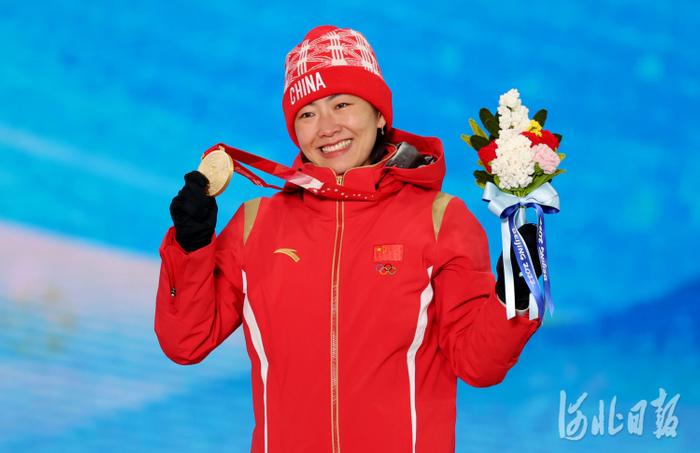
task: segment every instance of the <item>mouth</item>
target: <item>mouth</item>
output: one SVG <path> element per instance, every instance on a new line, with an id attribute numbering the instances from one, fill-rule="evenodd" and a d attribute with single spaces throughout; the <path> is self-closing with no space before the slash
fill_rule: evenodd
<path id="1" fill-rule="evenodd" d="M 324 156 L 333 156 L 337 155 L 346 150 L 351 146 L 352 139 L 345 139 L 347 140 L 342 140 L 334 144 L 319 147 L 319 149 Z"/>

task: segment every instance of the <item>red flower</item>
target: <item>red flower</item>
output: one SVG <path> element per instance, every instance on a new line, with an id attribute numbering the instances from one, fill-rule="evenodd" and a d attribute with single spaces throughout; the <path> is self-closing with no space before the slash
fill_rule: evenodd
<path id="1" fill-rule="evenodd" d="M 490 162 L 496 158 L 496 150 L 497 146 L 494 140 L 487 145 L 483 147 L 478 151 L 478 155 L 481 161 L 485 165 L 486 170 L 490 175 L 491 169 Z"/>
<path id="2" fill-rule="evenodd" d="M 532 142 L 532 146 L 539 144 L 544 144 L 550 147 L 551 149 L 556 151 L 559 145 L 559 142 L 555 136 L 550 132 L 546 130 L 540 130 L 541 135 L 539 136 L 532 132 L 524 132 L 521 134 L 525 136 Z"/>

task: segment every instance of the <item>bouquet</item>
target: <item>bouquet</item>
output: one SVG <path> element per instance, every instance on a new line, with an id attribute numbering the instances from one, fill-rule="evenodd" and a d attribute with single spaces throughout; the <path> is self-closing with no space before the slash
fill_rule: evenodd
<path id="1" fill-rule="evenodd" d="M 483 189 L 488 181 L 493 183 L 502 191 L 521 197 L 526 195 L 566 170 L 558 168 L 566 154 L 557 152 L 563 136 L 544 129 L 547 113 L 545 109 L 539 110 L 531 120 L 528 116 L 528 108 L 522 104 L 518 90 L 512 89 L 500 96 L 497 114 L 493 115 L 487 108 L 482 108 L 478 114 L 488 134 L 472 118 L 468 119 L 474 135 L 462 134 L 462 139 L 477 151 L 479 158 L 477 164 L 486 169 L 473 172 L 477 183 Z"/>
<path id="2" fill-rule="evenodd" d="M 522 104 L 518 90 L 512 89 L 500 96 L 496 116 L 484 107 L 478 112 L 486 133 L 473 118 L 468 120 L 474 135 L 462 134 L 462 139 L 478 153 L 478 163 L 483 169 L 474 172 L 477 184 L 484 189 L 483 200 L 489 202 L 489 210 L 501 218 L 507 317 L 512 318 L 515 314 L 514 290 L 510 251 L 512 245 L 520 269 L 530 290 L 530 318 L 535 319 L 547 308 L 552 314 L 554 309 L 550 293 L 550 281 L 546 257 L 546 244 L 543 213 L 555 213 L 559 211 L 559 196 L 549 182 L 556 176 L 564 172 L 559 166 L 566 156 L 558 151 L 563 136 L 544 129 L 547 113 L 545 109 L 539 110 L 530 120 L 528 108 Z M 537 248 L 542 270 L 544 292 L 540 288 L 531 257 L 517 228 L 526 222 L 525 210 L 534 207 L 537 217 Z"/>

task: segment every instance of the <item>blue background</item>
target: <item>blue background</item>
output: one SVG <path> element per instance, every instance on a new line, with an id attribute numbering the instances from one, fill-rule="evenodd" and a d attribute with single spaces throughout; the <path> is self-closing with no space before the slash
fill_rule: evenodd
<path id="1" fill-rule="evenodd" d="M 168 204 L 205 149 L 219 141 L 289 164 L 298 152 L 285 132 L 281 107 L 285 55 L 314 25 L 329 24 L 359 29 L 372 44 L 394 97 L 394 125 L 415 133 L 442 138 L 449 170 L 442 190 L 462 197 L 487 230 L 494 264 L 500 250 L 498 220 L 488 212 L 472 177 L 477 155 L 458 138 L 483 105 L 495 109 L 500 94 L 516 86 L 530 110 L 549 109 L 548 129 L 564 134 L 565 173 L 554 181 L 562 201 L 561 213 L 547 217 L 550 266 L 557 311 L 534 336 L 502 385 L 479 390 L 460 383 L 458 402 L 457 451 L 599 451 L 699 451 L 700 393 L 694 383 L 698 375 L 700 266 L 694 252 L 700 227 L 700 202 L 695 190 L 700 167 L 698 120 L 700 58 L 693 42 L 700 23 L 700 9 L 693 1 L 521 2 L 385 2 L 250 4 L 219 1 L 15 2 L 0 1 L 0 384 L 0 451 L 248 451 L 253 423 L 248 362 L 239 331 L 198 366 L 182 367 L 168 361 L 159 349 L 152 326 L 159 243 L 170 223 Z M 575 442 L 559 438 L 560 390 L 567 392 L 567 405 L 587 391 L 582 410 L 590 423 L 602 399 L 606 410 L 617 396 L 617 412 L 625 415 L 638 400 L 655 400 L 660 388 L 681 397 L 674 411 L 679 421 L 677 437 L 656 439 L 653 407 L 647 407 L 644 434 L 591 435 Z M 243 200 L 270 193 L 237 176 L 226 193 L 218 198 L 220 230 Z"/>

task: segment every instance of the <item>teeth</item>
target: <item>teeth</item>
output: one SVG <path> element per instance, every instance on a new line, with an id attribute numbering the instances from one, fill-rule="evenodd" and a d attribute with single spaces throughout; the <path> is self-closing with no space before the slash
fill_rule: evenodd
<path id="1" fill-rule="evenodd" d="M 325 153 L 327 153 L 337 151 L 346 147 L 350 144 L 351 140 L 349 139 L 348 139 L 331 146 L 321 147 L 321 151 Z"/>

